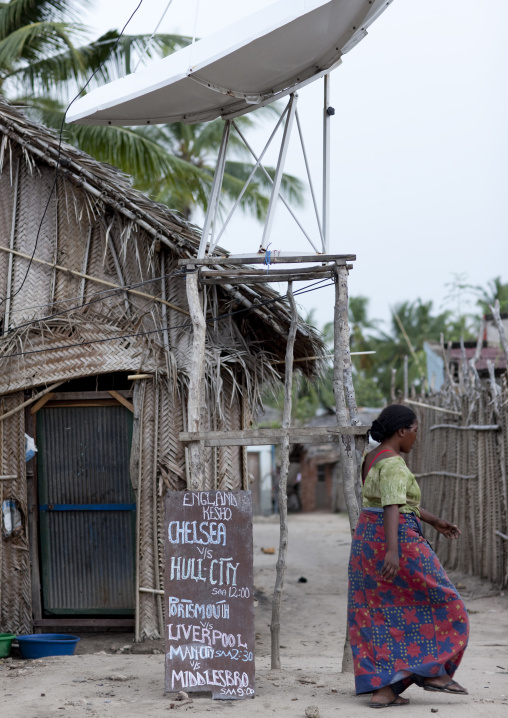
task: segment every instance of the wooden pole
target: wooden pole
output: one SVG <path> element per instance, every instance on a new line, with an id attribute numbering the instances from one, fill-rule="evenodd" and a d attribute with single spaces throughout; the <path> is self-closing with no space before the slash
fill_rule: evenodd
<path id="1" fill-rule="evenodd" d="M 490 308 L 499 333 L 501 345 L 504 353 L 508 362 L 508 343 L 503 323 L 502 322 L 500 314 L 500 309 L 499 300 L 496 299 L 494 306 L 490 305 Z"/>
<path id="2" fill-rule="evenodd" d="M 188 432 L 199 432 L 201 427 L 202 389 L 204 389 L 206 324 L 199 294 L 197 271 L 187 274 L 186 281 L 187 296 L 193 329 L 193 334 L 191 358 L 189 372 L 188 411 Z M 205 472 L 204 461 L 204 447 L 203 442 L 191 442 L 189 446 L 189 464 L 190 482 L 189 489 L 196 491 L 203 489 Z"/>
<path id="3" fill-rule="evenodd" d="M 335 400 L 337 425 L 345 426 L 348 422 L 346 404 L 346 394 L 344 385 L 345 365 L 345 356 L 349 356 L 348 294 L 347 285 L 347 272 L 338 267 L 336 271 L 334 322 L 334 367 L 333 384 Z M 359 516 L 359 508 L 355 488 L 354 443 L 351 436 L 343 435 L 339 441 L 339 448 L 345 500 L 348 512 L 351 532 L 354 532 Z M 342 672 L 353 672 L 353 663 L 349 635 L 347 630 L 344 648 L 342 667 Z"/>
<path id="4" fill-rule="evenodd" d="M 281 466 L 278 491 L 280 530 L 280 539 L 278 557 L 276 569 L 276 580 L 272 602 L 271 637 L 271 669 L 281 669 L 280 654 L 280 614 L 281 602 L 286 566 L 288 538 L 287 511 L 287 481 L 289 466 L 289 432 L 283 439 L 281 450 Z M 289 429 L 291 422 L 292 398 L 293 353 L 297 329 L 298 317 L 297 309 L 292 290 L 292 282 L 288 282 L 288 290 L 287 294 L 291 309 L 291 321 L 286 349 L 284 407 L 283 412 L 282 428 Z"/>

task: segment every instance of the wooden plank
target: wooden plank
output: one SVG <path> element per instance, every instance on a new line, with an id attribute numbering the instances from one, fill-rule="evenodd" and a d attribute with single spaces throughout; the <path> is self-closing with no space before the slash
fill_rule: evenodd
<path id="1" fill-rule="evenodd" d="M 108 390 L 108 393 L 115 399 L 132 413 L 134 413 L 134 407 L 132 403 L 125 398 L 118 392 L 114 390 Z"/>
<path id="2" fill-rule="evenodd" d="M 99 628 L 120 627 L 134 627 L 134 619 L 114 619 L 110 618 L 104 619 L 85 619 L 68 616 L 69 617 L 56 619 L 52 618 L 34 619 L 33 622 L 34 627 L 47 627 L 51 626 L 62 627 L 74 627 L 95 627 Z"/>
<path id="3" fill-rule="evenodd" d="M 223 257 L 217 256 L 213 257 L 180 259 L 177 264 L 180 266 L 192 265 L 197 266 L 222 265 L 232 265 L 265 264 L 265 253 L 256 255 L 236 256 Z M 298 256 L 276 255 L 272 252 L 270 259 L 270 264 L 311 263 L 318 263 L 333 262 L 344 265 L 357 259 L 355 254 L 337 255 L 314 254 Z"/>
<path id="4" fill-rule="evenodd" d="M 288 433 L 290 443 L 327 443 L 338 441 L 342 435 L 359 436 L 366 435 L 371 426 L 347 426 L 345 427 L 320 427 L 277 429 L 260 429 L 237 431 L 198 432 L 194 433 L 186 432 L 180 432 L 179 437 L 180 441 L 185 444 L 198 440 L 203 441 L 205 446 L 210 447 L 230 446 L 273 445 L 282 443 L 284 438 Z"/>
<path id="5" fill-rule="evenodd" d="M 331 277 L 333 274 L 333 269 L 327 269 L 326 273 L 316 272 L 300 276 L 298 272 L 295 272 L 291 275 L 281 275 L 275 270 L 267 272 L 263 275 L 234 277 L 220 278 L 222 277 L 201 279 L 198 280 L 201 285 L 223 285 L 228 284 L 232 285 L 239 284 L 264 284 L 278 282 L 287 282 L 306 281 L 326 278 L 327 273 Z"/>
<path id="6" fill-rule="evenodd" d="M 207 279 L 217 277 L 235 277 L 258 276 L 265 276 L 267 272 L 267 268 L 261 269 L 252 268 L 234 269 L 228 269 L 224 268 L 219 270 L 200 270 L 199 274 L 200 278 Z M 311 266 L 313 267 L 304 267 L 297 269 L 283 269 L 269 270 L 281 275 L 289 276 L 290 277 L 295 274 L 310 274 L 320 272 L 334 272 L 335 264 L 328 264 L 321 267 Z"/>
<path id="7" fill-rule="evenodd" d="M 33 415 L 37 413 L 43 406 L 55 396 L 55 394 L 50 392 L 44 396 L 30 409 L 30 413 Z"/>
<path id="8" fill-rule="evenodd" d="M 78 407 L 93 407 L 116 406 L 118 402 L 112 398 L 110 399 L 99 400 L 81 401 L 54 401 L 48 402 L 47 407 L 50 408 Z"/>

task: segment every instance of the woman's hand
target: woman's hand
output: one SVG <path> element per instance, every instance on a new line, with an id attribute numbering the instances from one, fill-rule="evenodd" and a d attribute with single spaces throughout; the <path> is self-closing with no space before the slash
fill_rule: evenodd
<path id="1" fill-rule="evenodd" d="M 451 523 L 441 518 L 437 518 L 433 523 L 434 528 L 440 533 L 448 539 L 457 539 L 461 534 L 461 532 L 457 525 Z"/>
<path id="2" fill-rule="evenodd" d="M 398 551 L 387 551 L 385 557 L 384 563 L 381 571 L 381 575 L 386 579 L 393 579 L 396 575 L 399 569 L 399 558 Z"/>

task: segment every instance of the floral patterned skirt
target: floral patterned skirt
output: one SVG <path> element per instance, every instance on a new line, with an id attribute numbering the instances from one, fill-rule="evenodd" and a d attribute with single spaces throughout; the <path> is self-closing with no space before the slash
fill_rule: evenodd
<path id="1" fill-rule="evenodd" d="M 423 677 L 453 675 L 459 665 L 468 641 L 469 625 L 465 605 L 447 576 L 430 545 L 422 535 L 419 519 L 413 514 L 399 514 L 399 570 L 395 578 L 386 581 L 381 574 L 386 548 L 382 511 L 363 509 L 353 538 L 349 568 L 348 622 L 353 655 L 356 687 L 357 694 L 369 693 L 389 684 L 396 695 Z"/>

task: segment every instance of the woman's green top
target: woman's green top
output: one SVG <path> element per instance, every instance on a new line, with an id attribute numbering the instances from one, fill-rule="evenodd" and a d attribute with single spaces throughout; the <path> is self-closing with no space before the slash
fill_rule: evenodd
<path id="1" fill-rule="evenodd" d="M 409 513 L 413 512 L 420 517 L 419 506 L 421 498 L 421 492 L 416 479 L 400 456 L 390 456 L 379 461 L 370 469 L 365 479 L 362 492 L 363 508 L 383 508 L 388 505 L 399 504 L 399 513 Z"/>

